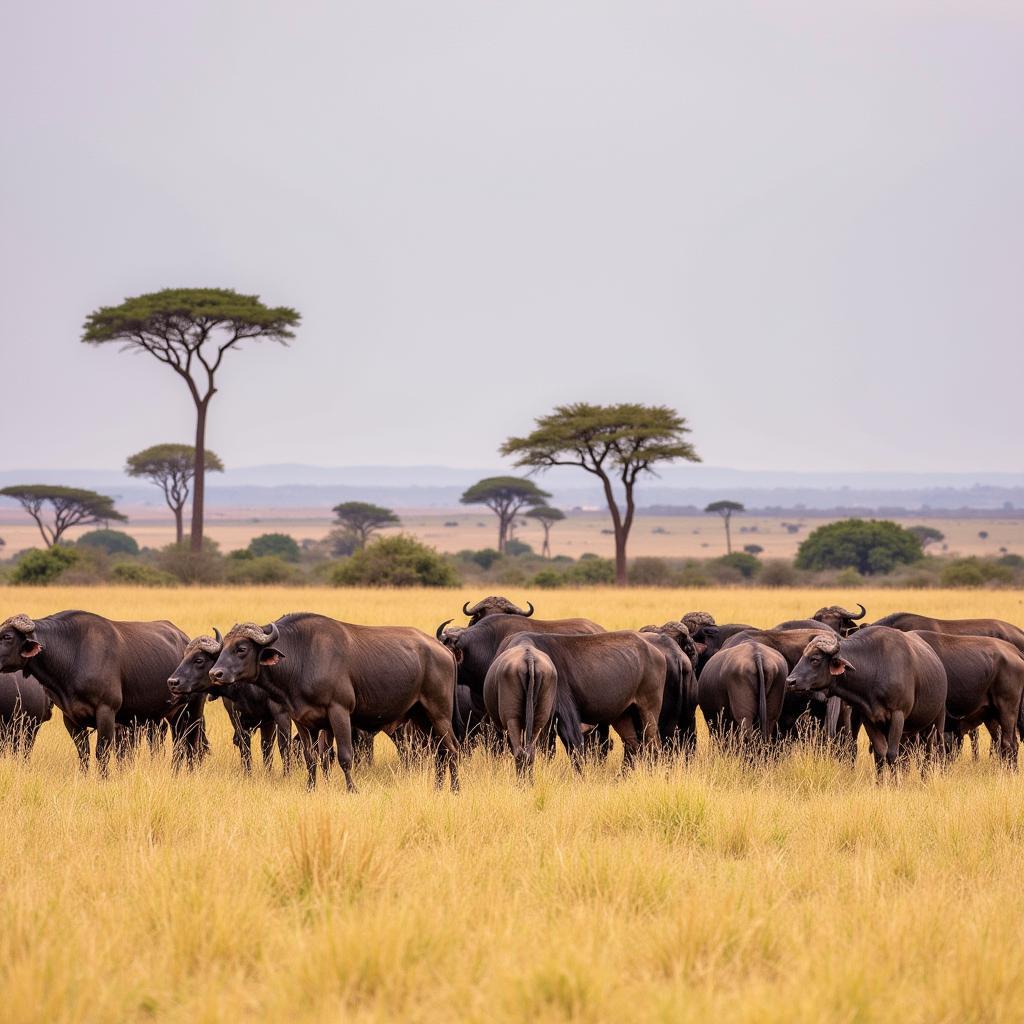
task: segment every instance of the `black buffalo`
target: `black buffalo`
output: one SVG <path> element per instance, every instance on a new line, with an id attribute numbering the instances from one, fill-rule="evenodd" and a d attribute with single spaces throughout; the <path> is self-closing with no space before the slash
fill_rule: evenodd
<path id="1" fill-rule="evenodd" d="M 10 752 L 29 757 L 41 724 L 52 717 L 52 702 L 40 684 L 20 671 L 0 677 L 0 754 Z"/>
<path id="2" fill-rule="evenodd" d="M 687 628 L 699 654 L 694 667 L 698 678 L 710 660 L 735 633 L 758 628 L 748 624 L 737 623 L 717 624 L 713 616 L 703 611 L 685 613 L 680 620 Z"/>
<path id="3" fill-rule="evenodd" d="M 535 609 L 531 602 L 528 602 L 528 609 L 524 610 L 505 597 L 498 595 L 493 595 L 483 599 L 472 606 L 465 602 L 463 608 L 463 612 L 469 619 L 467 625 L 472 626 L 489 615 L 502 614 L 511 614 L 529 618 L 533 616 Z"/>
<path id="4" fill-rule="evenodd" d="M 670 621 L 659 627 L 652 625 L 642 627 L 639 632 L 645 639 L 659 647 L 666 658 L 666 678 L 664 695 L 659 720 L 659 732 L 663 748 L 668 751 L 679 751 L 688 755 L 696 749 L 697 680 L 694 665 L 699 654 L 686 626 L 680 621 Z"/>
<path id="5" fill-rule="evenodd" d="M 224 638 L 222 650 L 209 674 L 210 686 L 255 683 L 286 708 L 300 735 L 311 787 L 317 778 L 314 739 L 323 729 L 335 738 L 338 761 L 350 790 L 355 789 L 351 773 L 354 755 L 352 725 L 371 732 L 389 729 L 410 718 L 436 741 L 438 785 L 442 784 L 446 771 L 450 773 L 452 790 L 458 789 L 457 761 L 461 734 L 455 731 L 455 666 L 451 653 L 418 630 L 408 627 L 353 625 L 312 613 L 298 613 L 285 616 L 264 627 L 249 622 L 234 626 Z"/>
<path id="6" fill-rule="evenodd" d="M 205 695 L 186 699 L 173 697 L 166 682 L 183 655 L 187 637 L 171 622 L 124 622 L 110 620 L 86 611 L 65 611 L 33 621 L 26 615 L 13 616 L 0 625 L 0 672 L 24 672 L 38 681 L 63 714 L 65 725 L 76 746 L 83 770 L 89 768 L 89 729 L 96 729 L 96 758 L 101 772 L 106 772 L 119 725 L 135 733 L 163 720 L 168 722 L 174 742 L 175 762 L 184 757 L 191 763 L 207 751 L 203 715 Z"/>
<path id="7" fill-rule="evenodd" d="M 734 736 L 742 743 L 750 739 L 756 727 L 764 743 L 774 738 L 785 695 L 785 681 L 788 669 L 785 659 L 779 652 L 763 644 L 744 640 L 722 649 L 709 660 L 698 680 L 699 705 L 712 735 L 722 737 Z"/>
<path id="8" fill-rule="evenodd" d="M 947 678 L 942 663 L 928 644 L 918 637 L 882 626 L 869 626 L 846 638 L 840 638 L 834 633 L 824 634 L 811 641 L 786 682 L 798 692 L 820 691 L 843 699 L 857 711 L 870 740 L 878 773 L 886 766 L 895 767 L 908 741 L 921 741 L 926 747 L 926 764 L 933 759 L 943 734 L 946 714 Z"/>

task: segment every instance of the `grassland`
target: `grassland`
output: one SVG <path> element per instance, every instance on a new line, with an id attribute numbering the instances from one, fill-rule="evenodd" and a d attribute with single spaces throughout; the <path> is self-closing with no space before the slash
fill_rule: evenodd
<path id="1" fill-rule="evenodd" d="M 977 765 L 965 759 L 931 779 L 876 786 L 865 757 L 855 770 L 800 749 L 771 766 L 752 767 L 703 746 L 693 763 L 619 778 L 614 763 L 574 777 L 562 756 L 540 766 L 534 788 L 517 786 L 508 765 L 477 754 L 464 769 L 461 795 L 434 791 L 429 772 L 402 773 L 385 743 L 356 795 L 345 796 L 337 780 L 309 795 L 299 775 L 242 778 L 222 709 L 210 710 L 214 756 L 195 774 L 174 775 L 165 757 L 143 756 L 105 781 L 77 774 L 71 743 L 56 722 L 45 726 L 30 764 L 0 760 L 0 1013 L 5 1021 L 469 1020 L 676 1021 L 1014 1021 L 1023 1017 L 1024 967 L 1020 941 L 1024 781 L 984 758 Z M 407 622 L 427 629 L 457 611 L 465 593 L 308 590 L 0 589 L 4 614 L 84 606 L 115 617 L 170 617 L 191 632 L 304 607 L 363 622 Z M 1024 621 L 1024 595 L 1018 592 L 896 592 L 594 590 L 543 594 L 541 615 L 584 614 L 615 627 L 662 621 L 694 606 L 710 608 L 723 620 L 769 622 L 808 613 L 827 599 L 864 601 L 873 617 L 906 606 L 942 615 L 989 614 Z"/>

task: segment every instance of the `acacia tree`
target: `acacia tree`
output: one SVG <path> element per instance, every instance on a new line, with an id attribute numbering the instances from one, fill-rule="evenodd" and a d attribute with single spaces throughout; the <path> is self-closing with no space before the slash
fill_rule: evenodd
<path id="1" fill-rule="evenodd" d="M 734 513 L 745 511 L 744 504 L 728 500 L 720 500 L 706 505 L 705 513 L 715 513 L 721 516 L 724 522 L 727 544 L 727 554 L 731 554 L 731 518 Z"/>
<path id="2" fill-rule="evenodd" d="M 195 473 L 195 449 L 190 445 L 167 443 L 149 447 L 128 457 L 125 469 L 127 475 L 138 478 L 146 478 L 161 488 L 167 504 L 174 514 L 176 529 L 176 543 L 181 546 L 184 537 L 183 510 L 189 496 L 190 485 Z M 224 467 L 219 457 L 208 449 L 205 453 L 204 467 L 206 472 L 223 472 Z"/>
<path id="3" fill-rule="evenodd" d="M 670 408 L 629 403 L 602 406 L 585 403 L 556 406 L 554 412 L 536 419 L 536 429 L 524 438 L 509 438 L 501 447 L 501 454 L 517 456 L 516 466 L 529 466 L 542 471 L 554 466 L 576 466 L 598 477 L 601 482 L 612 520 L 615 543 L 616 583 L 621 586 L 627 583 L 626 545 L 635 514 L 635 487 L 640 473 L 653 472 L 656 464 L 680 459 L 700 461 L 695 449 L 683 436 L 689 432 L 685 419 Z M 624 508 L 620 508 L 615 492 L 616 483 L 622 488 Z"/>
<path id="4" fill-rule="evenodd" d="M 50 485 L 35 484 L 31 485 L 11 485 L 0 490 L 0 495 L 16 499 L 35 521 L 47 547 L 52 547 L 58 544 L 66 530 L 76 525 L 85 524 L 106 523 L 112 520 L 127 521 L 127 517 L 115 509 L 113 499 L 90 490 Z M 52 512 L 52 522 L 47 522 L 44 507 L 49 506 Z"/>
<path id="5" fill-rule="evenodd" d="M 525 513 L 526 517 L 535 519 L 543 526 L 544 535 L 541 556 L 549 559 L 551 555 L 549 536 L 551 527 L 557 522 L 565 519 L 565 513 L 558 509 L 544 504 L 531 509 Z"/>
<path id="6" fill-rule="evenodd" d="M 505 553 L 510 525 L 522 508 L 542 505 L 552 495 L 540 489 L 532 480 L 509 476 L 486 478 L 479 481 L 464 492 L 460 499 L 462 504 L 484 504 L 498 515 L 499 525 L 498 552 Z"/>
<path id="7" fill-rule="evenodd" d="M 358 540 L 358 549 L 365 548 L 372 533 L 386 526 L 400 524 L 400 519 L 392 510 L 366 502 L 350 501 L 334 506 L 333 510 L 339 523 L 354 535 Z"/>
<path id="8" fill-rule="evenodd" d="M 209 404 L 216 391 L 216 375 L 227 352 L 249 339 L 266 339 L 287 343 L 300 319 L 299 313 L 288 307 L 266 307 L 257 296 L 241 295 L 229 289 L 168 289 L 127 299 L 119 306 L 103 307 L 87 316 L 81 341 L 91 344 L 118 342 L 125 348 L 148 353 L 175 371 L 185 382 L 196 408 L 191 535 L 191 550 L 198 553 L 202 548 L 205 488 L 205 438 Z"/>

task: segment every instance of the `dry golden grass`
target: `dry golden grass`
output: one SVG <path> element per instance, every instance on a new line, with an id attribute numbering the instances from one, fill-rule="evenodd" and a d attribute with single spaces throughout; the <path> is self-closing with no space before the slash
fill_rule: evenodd
<path id="1" fill-rule="evenodd" d="M 197 773 L 174 775 L 164 755 L 113 772 L 108 781 L 78 775 L 70 741 L 56 722 L 45 726 L 30 764 L 0 760 L 0 1016 L 9 1021 L 465 1020 L 680 1021 L 1013 1021 L 1023 1016 L 1024 960 L 1020 953 L 1021 852 L 1024 835 L 1023 780 L 990 762 L 962 760 L 940 776 L 878 786 L 864 756 L 855 770 L 800 749 L 770 767 L 752 767 L 703 747 L 693 764 L 617 778 L 614 764 L 574 777 L 563 756 L 540 766 L 534 788 L 519 787 L 507 763 L 476 755 L 464 769 L 461 795 L 434 791 L 429 771 L 402 772 L 385 743 L 356 795 L 346 796 L 337 779 L 309 795 L 300 775 L 242 778 L 222 709 L 211 709 L 213 756 Z M 456 612 L 467 593 L 202 589 L 2 589 L 3 614 L 83 606 L 117 617 L 171 617 L 192 632 L 305 607 L 366 622 L 407 622 L 426 628 Z M 873 617 L 906 605 L 943 615 L 992 614 L 1022 620 L 1021 593 L 718 591 L 592 591 L 540 594 L 542 615 L 584 614 L 615 627 L 660 621 L 694 606 L 758 624 L 809 613 L 826 601 L 863 599 Z"/>

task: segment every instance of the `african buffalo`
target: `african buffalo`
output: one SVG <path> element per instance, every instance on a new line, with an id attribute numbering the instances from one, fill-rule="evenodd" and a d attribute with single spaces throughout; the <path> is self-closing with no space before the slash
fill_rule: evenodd
<path id="1" fill-rule="evenodd" d="M 224 638 L 222 649 L 209 675 L 212 686 L 254 683 L 266 691 L 273 700 L 285 707 L 299 732 L 311 786 L 315 785 L 317 767 L 312 738 L 326 728 L 335 738 L 338 759 L 349 790 L 355 789 L 351 774 L 353 759 L 352 724 L 374 733 L 410 718 L 431 732 L 437 744 L 437 783 L 441 786 L 446 770 L 450 773 L 452 790 L 458 789 L 457 763 L 461 733 L 455 732 L 455 666 L 451 653 L 415 628 L 353 625 L 311 613 L 289 614 L 264 627 L 249 622 L 234 626 Z"/>
<path id="2" fill-rule="evenodd" d="M 799 662 L 786 681 L 797 692 L 819 691 L 842 698 L 858 712 L 870 739 L 877 769 L 880 774 L 887 764 L 894 768 L 902 752 L 901 743 L 918 738 L 925 744 L 927 763 L 933 759 L 944 729 L 946 711 L 947 681 L 943 665 L 930 646 L 919 637 L 882 626 L 870 626 L 859 630 L 849 638 L 840 638 L 835 633 L 823 634 L 808 643 Z"/>
<path id="3" fill-rule="evenodd" d="M 484 681 L 484 702 L 491 719 L 506 732 L 520 777 L 532 777 L 537 742 L 542 733 L 549 727 L 554 713 L 557 688 L 557 673 L 552 660 L 532 643 L 524 642 L 506 648 L 493 659 Z"/>
<path id="4" fill-rule="evenodd" d="M 698 678 L 709 661 L 722 647 L 729 638 L 740 632 L 758 628 L 748 624 L 734 623 L 718 625 L 709 613 L 701 611 L 684 613 L 680 620 L 687 628 L 697 648 L 698 658 L 694 666 Z"/>
<path id="5" fill-rule="evenodd" d="M 696 749 L 696 723 L 697 693 L 696 674 L 693 667 L 697 659 L 698 652 L 686 626 L 680 621 L 670 621 L 661 626 L 647 625 L 638 630 L 641 636 L 661 649 L 666 658 L 666 678 L 664 695 L 659 720 L 659 733 L 664 750 L 680 750 L 689 755 Z"/>
<path id="6" fill-rule="evenodd" d="M 1016 765 L 1018 744 L 1015 730 L 1024 687 L 1024 656 L 1011 644 L 993 637 L 961 636 L 915 630 L 907 634 L 920 638 L 933 650 L 943 664 L 948 682 L 945 731 L 947 754 L 958 750 L 964 734 L 983 723 L 988 727 L 1003 760 Z"/>
<path id="7" fill-rule="evenodd" d="M 499 595 L 493 595 L 483 599 L 470 607 L 468 601 L 464 603 L 463 612 L 469 619 L 467 626 L 472 626 L 489 615 L 500 614 L 511 614 L 529 618 L 533 616 L 535 610 L 532 602 L 528 602 L 528 610 L 523 610 L 508 599 Z"/>
<path id="8" fill-rule="evenodd" d="M 557 733 L 576 767 L 580 767 L 584 751 L 582 723 L 612 725 L 624 744 L 623 768 L 628 771 L 640 753 L 659 747 L 658 719 L 665 688 L 666 657 L 656 646 L 632 630 L 584 635 L 562 635 L 547 633 L 519 633 L 510 635 L 503 643 L 502 651 L 529 644 L 549 657 L 557 674 L 555 725 Z"/>
<path id="9" fill-rule="evenodd" d="M 964 636 L 987 636 L 1003 640 L 1012 644 L 1024 655 L 1024 630 L 1008 622 L 994 618 L 940 619 L 907 612 L 898 612 L 884 617 L 873 624 L 903 631 L 925 631 Z"/>
<path id="10" fill-rule="evenodd" d="M 735 732 L 742 743 L 756 727 L 763 742 L 774 738 L 783 703 L 788 668 L 784 657 L 772 648 L 760 643 L 744 641 L 718 651 L 708 662 L 698 681 L 698 695 L 699 705 L 712 734 L 718 736 Z"/>
<path id="11" fill-rule="evenodd" d="M 289 772 L 291 761 L 291 721 L 283 706 L 272 701 L 265 691 L 250 683 L 216 686 L 210 684 L 209 672 L 216 662 L 222 647 L 222 637 L 216 628 L 213 636 L 199 635 L 188 642 L 181 661 L 167 682 L 172 694 L 185 698 L 204 691 L 210 700 L 222 699 L 233 729 L 233 743 L 238 748 L 243 770 L 249 774 L 252 769 L 251 737 L 256 729 L 260 730 L 262 762 L 265 769 L 271 769 L 274 743 L 276 737 L 284 773 Z"/>
<path id="12" fill-rule="evenodd" d="M 41 724 L 52 717 L 52 701 L 38 682 L 19 671 L 0 678 L 0 756 L 8 751 L 28 758 L 30 754 Z"/>
<path id="13" fill-rule="evenodd" d="M 847 636 L 859 629 L 858 622 L 866 617 L 866 609 L 862 604 L 858 603 L 860 614 L 855 614 L 840 606 L 830 606 L 821 608 L 812 616 L 812 620 L 825 624 L 841 636 Z"/>
<path id="14" fill-rule="evenodd" d="M 96 757 L 101 773 L 106 772 L 118 725 L 134 730 L 165 719 L 171 727 L 176 763 L 184 756 L 190 764 L 204 754 L 206 746 L 203 712 L 205 695 L 186 700 L 173 698 L 166 681 L 182 657 L 187 637 L 171 622 L 119 622 L 87 612 L 72 609 L 33 621 L 26 615 L 13 616 L 0 625 L 0 673 L 22 672 L 36 679 L 63 713 L 65 725 L 76 745 L 83 770 L 89 768 L 89 728 L 97 729 Z"/>

